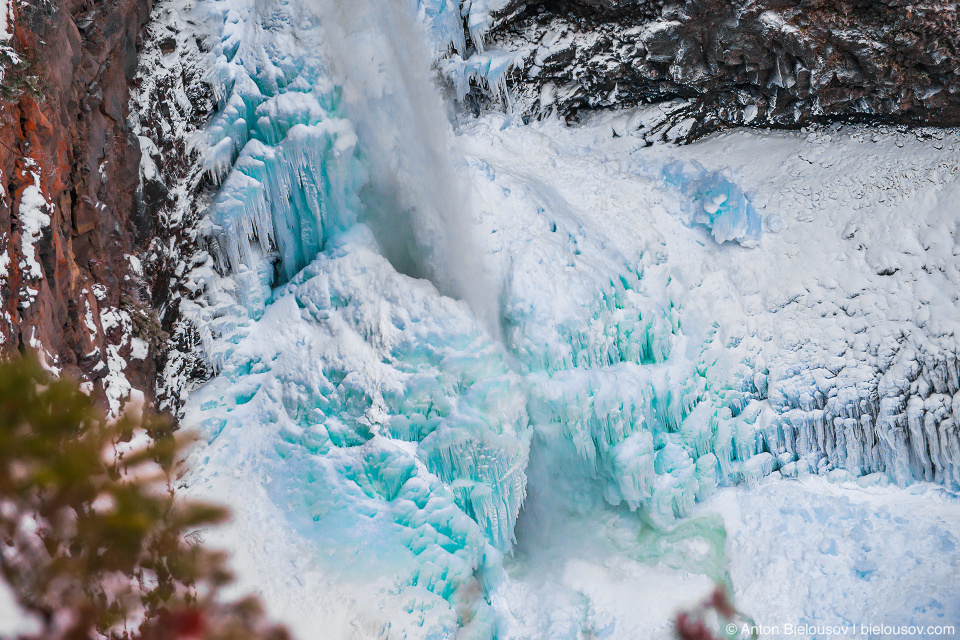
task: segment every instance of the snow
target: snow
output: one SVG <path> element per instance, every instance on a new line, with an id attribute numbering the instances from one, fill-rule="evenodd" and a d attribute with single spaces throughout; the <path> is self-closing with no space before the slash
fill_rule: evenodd
<path id="1" fill-rule="evenodd" d="M 109 407 L 108 415 L 112 417 L 119 415 L 123 401 L 130 396 L 132 388 L 126 376 L 127 362 L 120 354 L 121 347 L 117 345 L 107 345 L 106 352 L 107 373 L 104 379 L 103 384 Z"/>
<path id="2" fill-rule="evenodd" d="M 460 121 L 454 137 L 429 81 L 428 58 L 415 27 L 370 0 L 347 6 L 209 2 L 211 21 L 222 29 L 214 50 L 221 108 L 205 132 L 205 167 L 222 185 L 206 219 L 207 252 L 198 256 L 188 278 L 196 299 L 185 303 L 217 375 L 189 396 L 183 423 L 202 438 L 185 481 L 189 492 L 230 504 L 236 522 L 209 536 L 235 552 L 240 574 L 303 639 L 328 629 L 355 638 L 666 638 L 676 610 L 702 600 L 716 582 L 731 584 L 736 605 L 759 624 L 938 624 L 956 617 L 960 594 L 943 585 L 960 560 L 954 538 L 960 459 L 956 403 L 960 397 L 960 266 L 957 262 L 958 131 L 888 131 L 849 125 L 793 132 L 736 131 L 683 147 L 646 144 L 643 131 L 682 102 L 596 116 L 573 128 L 549 118 L 523 127 L 503 114 Z M 419 5 L 430 35 L 457 40 L 447 2 Z M 481 30 L 493 7 L 473 2 L 466 23 Z"/>
<path id="3" fill-rule="evenodd" d="M 130 344 L 132 358 L 141 359 L 138 355 L 144 355 L 149 346 L 142 340 L 132 336 L 133 326 L 129 312 L 114 307 L 101 307 L 100 322 L 104 335 L 110 334 L 115 336 L 113 343 L 105 345 L 106 354 L 100 365 L 101 369 L 105 365 L 107 370 L 102 382 L 108 405 L 108 417 L 113 418 L 119 416 L 125 400 L 131 397 L 131 393 L 142 393 L 133 389 L 127 377 L 128 360 L 121 355 L 121 351 Z M 92 311 L 88 305 L 88 311 L 85 321 L 87 328 L 91 330 L 91 334 L 96 335 L 96 325 L 93 321 Z M 94 294 L 99 298 L 106 292 L 96 288 L 100 285 L 93 285 Z"/>
<path id="4" fill-rule="evenodd" d="M 26 611 L 20 606 L 13 591 L 6 581 L 0 578 L 0 637 L 16 637 L 32 635 L 39 633 L 42 627 L 41 623 L 37 616 Z"/>
<path id="5" fill-rule="evenodd" d="M 134 337 L 135 338 L 131 338 L 131 358 L 138 360 L 145 360 L 149 353 L 149 343 L 142 339 Z"/>
<path id="6" fill-rule="evenodd" d="M 797 27 L 787 23 L 783 16 L 771 10 L 762 12 L 758 20 L 766 27 L 772 31 L 788 34 L 792 34 L 798 31 Z"/>
<path id="7" fill-rule="evenodd" d="M 924 151 L 930 143 L 913 137 L 866 139 L 860 127 L 801 135 L 742 132 L 715 137 L 689 147 L 646 147 L 635 137 L 610 138 L 604 123 L 572 130 L 554 123 L 505 127 L 492 116 L 463 129 L 456 142 L 472 168 L 473 197 L 490 276 L 501 282 L 505 345 L 488 342 L 470 314 L 428 285 L 395 273 L 364 226 L 331 238 L 331 246 L 289 284 L 264 298 L 262 316 L 225 340 L 223 373 L 193 396 L 186 410 L 208 441 L 191 489 L 232 502 L 241 520 L 279 518 L 269 528 L 286 530 L 293 548 L 334 548 L 366 563 L 361 573 L 383 614 L 373 614 L 349 595 L 343 566 L 300 558 L 295 580 L 273 578 L 263 596 L 296 619 L 304 637 L 329 620 L 377 620 L 376 633 L 448 634 L 458 611 L 470 606 L 478 637 L 491 628 L 507 638 L 575 637 L 578 632 L 630 638 L 634 628 L 665 638 L 673 611 L 700 598 L 729 570 L 738 606 L 764 621 L 833 620 L 834 603 L 863 580 L 854 568 L 832 573 L 833 589 L 789 607 L 756 591 L 776 578 L 744 560 L 754 556 L 721 541 L 735 529 L 724 510 L 724 524 L 658 543 L 656 558 L 629 533 L 651 526 L 684 531 L 711 508 L 726 510 L 731 490 L 749 496 L 813 471 L 841 473 L 837 501 L 859 500 L 855 477 L 875 472 L 902 484 L 926 478 L 956 488 L 951 445 L 925 461 L 911 442 L 886 439 L 874 424 L 901 419 L 874 399 L 880 394 L 908 406 L 920 438 L 952 438 L 950 429 L 923 422 L 949 419 L 941 399 L 951 383 L 950 366 L 916 358 L 915 345 L 949 345 L 957 296 L 931 296 L 931 286 L 955 292 L 955 266 L 931 243 L 924 244 L 945 271 L 905 267 L 917 248 L 909 236 L 947 224 L 956 166 Z M 724 175 L 724 189 L 752 202 L 765 228 L 752 249 L 714 241 L 711 230 L 685 224 L 691 197 L 663 183 L 663 170 L 679 160 L 703 176 Z M 433 406 L 494 407 L 481 424 L 463 414 L 450 434 L 467 434 L 513 405 L 512 444 L 476 449 L 435 437 L 430 416 L 411 401 L 426 396 Z M 891 501 L 909 499 L 913 510 L 888 519 L 863 508 L 844 516 L 872 523 L 861 544 L 919 534 L 915 523 L 946 493 L 884 486 Z M 433 496 L 413 523 L 430 522 L 432 512 L 456 513 L 466 547 L 431 546 L 434 533 L 400 534 L 393 503 L 413 489 Z M 900 602 L 886 588 L 868 589 L 844 618 L 868 620 L 871 606 L 889 612 L 881 623 L 941 620 L 920 610 L 937 578 L 915 569 L 916 599 Z M 524 485 L 505 495 L 500 472 L 483 480 L 470 460 L 486 460 L 495 450 L 519 456 L 499 467 L 534 472 L 524 510 L 516 510 Z M 469 583 L 447 556 L 452 551 L 492 576 L 479 589 L 492 604 L 461 596 Z M 295 586 L 310 580 L 331 610 L 302 610 Z M 818 509 L 840 509 L 813 490 L 784 500 Z M 407 553 L 427 553 L 442 574 L 423 577 Z M 903 173 L 901 191 L 878 194 L 866 185 Z M 444 387 L 445 361 L 456 365 L 471 387 Z M 923 544 L 933 549 L 953 522 L 922 529 Z M 243 556 L 263 554 L 229 532 L 223 538 Z M 365 509 L 373 529 L 332 514 Z M 801 517 L 793 526 L 799 555 L 810 536 Z M 763 529 L 756 544 L 774 544 L 779 534 Z M 266 491 L 251 499 L 252 476 L 261 478 Z M 493 548 L 509 550 L 513 530 L 519 541 L 503 562 Z M 913 369 L 898 369 L 896 354 L 905 350 Z M 374 540 L 383 554 L 375 561 L 363 549 Z M 264 573 L 251 566 L 240 571 L 260 583 Z M 422 358 L 438 346 L 447 354 L 439 361 Z M 671 586 L 653 594 L 637 586 L 654 583 Z M 522 463 L 527 445 L 541 468 Z M 878 558 L 903 561 L 891 545 Z M 850 253 L 850 237 L 859 237 L 866 247 Z M 538 525 L 545 511 L 563 516 Z M 771 163 L 750 164 L 762 150 Z M 326 488 L 318 495 L 311 487 L 322 477 Z M 722 488 L 742 481 L 760 488 Z M 420 611 L 415 621 L 396 611 Z M 920 320 L 914 310 L 935 307 Z"/>
<path id="8" fill-rule="evenodd" d="M 9 268 L 11 261 L 8 249 L 4 249 L 0 255 L 0 276 L 5 282 L 9 276 Z M 0 237 L 0 246 L 7 247 L 9 244 L 4 237 Z"/>
<path id="9" fill-rule="evenodd" d="M 757 623 L 772 628 L 763 637 L 807 637 L 827 634 L 791 633 L 789 627 L 847 627 L 841 637 L 860 638 L 901 636 L 912 637 L 955 637 L 960 616 L 960 588 L 954 578 L 960 562 L 957 551 L 960 502 L 956 495 L 935 487 L 919 485 L 907 490 L 867 482 L 835 481 L 813 476 L 800 481 L 769 480 L 755 489 L 725 488 L 704 506 L 703 513 L 716 513 L 723 518 L 728 538 L 729 570 L 739 605 L 747 609 Z M 954 627 L 942 633 L 872 634 L 861 628 L 879 626 L 895 627 Z"/>
<path id="10" fill-rule="evenodd" d="M 19 214 L 21 238 L 21 247 L 24 263 L 20 265 L 24 268 L 23 274 L 24 278 L 39 279 L 43 278 L 43 271 L 37 259 L 35 245 L 40 239 L 44 229 L 50 225 L 51 219 L 47 212 L 51 207 L 42 194 L 39 174 L 35 171 L 29 171 L 33 178 L 33 184 L 26 187 L 21 195 Z M 27 168 L 35 166 L 32 160 L 28 159 Z"/>
<path id="11" fill-rule="evenodd" d="M 729 406 L 736 420 L 728 428 L 740 441 L 746 423 L 773 418 L 773 432 L 755 434 L 775 454 L 814 455 L 853 472 L 886 469 L 901 483 L 913 477 L 935 478 L 902 440 L 884 435 L 908 416 L 897 411 L 913 393 L 930 394 L 922 407 L 932 427 L 913 427 L 919 439 L 938 431 L 942 415 L 934 405 L 950 395 L 956 294 L 933 295 L 933 291 L 955 291 L 956 271 L 941 245 L 910 239 L 952 222 L 945 203 L 955 188 L 956 164 L 919 151 L 930 146 L 919 140 L 901 140 L 915 167 L 891 158 L 894 142 L 881 154 L 853 129 L 813 166 L 808 161 L 812 151 L 826 153 L 821 136 L 809 142 L 786 134 L 719 136 L 679 152 L 667 147 L 640 148 L 628 138 L 597 145 L 594 130 L 544 132 L 552 147 L 566 147 L 541 162 L 521 149 L 545 146 L 532 126 L 501 136 L 493 126 L 473 138 L 495 139 L 482 153 L 509 156 L 495 145 L 516 150 L 507 167 L 514 175 L 521 156 L 525 175 L 551 176 L 552 200 L 562 197 L 570 210 L 594 214 L 595 242 L 606 246 L 594 251 L 580 238 L 588 224 L 551 222 L 577 242 L 569 262 L 581 274 L 589 255 L 637 255 L 645 244 L 667 260 L 644 271 L 648 280 L 660 268 L 670 280 L 671 305 L 684 309 L 680 322 L 688 345 L 713 341 L 723 358 L 733 355 L 733 391 L 746 394 Z M 660 169 L 678 158 L 702 162 L 742 158 L 726 168 L 754 198 L 768 229 L 757 248 L 731 256 L 726 246 L 714 249 L 673 224 L 686 205 L 661 192 L 649 195 Z M 929 184 L 928 194 L 909 195 L 909 202 L 893 202 L 889 193 L 873 193 L 854 183 L 860 170 L 868 180 L 883 180 L 907 167 L 919 185 Z M 556 282 L 529 325 L 556 326 L 560 312 L 559 292 L 572 290 L 567 282 Z M 849 241 L 841 237 L 850 216 L 876 230 L 880 237 L 849 257 Z M 531 203 L 529 219 L 496 232 L 496 238 L 516 238 L 538 225 L 536 211 L 558 209 L 552 203 Z M 828 433 L 832 429 L 865 429 L 874 445 L 861 449 L 864 440 Z M 516 180 L 501 170 L 500 181 L 514 203 L 518 202 Z M 750 440 L 733 443 L 737 459 L 760 452 Z M 956 472 L 949 453 L 938 454 L 942 478 Z M 543 270 L 543 254 L 536 255 L 517 271 Z M 902 207 L 909 209 L 917 231 L 903 231 Z M 758 166 L 748 162 L 761 147 L 771 161 Z M 945 271 L 922 269 L 923 259 L 943 264 Z M 915 260 L 908 273 L 889 266 Z M 870 400 L 871 387 L 890 401 Z M 936 442 L 930 448 L 941 452 L 954 445 Z M 595 294 L 581 290 L 580 305 Z M 626 157 L 611 150 L 634 147 Z M 870 208 L 868 220 L 853 207 Z M 624 277 L 623 267 L 605 277 Z M 920 299 L 909 301 L 907 291 L 916 291 Z M 836 270 L 837 259 L 847 261 L 844 270 Z M 917 167 L 923 157 L 933 170 Z M 569 340 L 556 336 L 558 350 Z M 597 184 L 607 190 L 597 201 Z M 524 289 L 533 296 L 538 283 Z M 599 326 L 597 340 L 608 330 Z M 561 355 L 546 355 L 548 363 Z"/>
<path id="12" fill-rule="evenodd" d="M 7 40 L 11 37 L 12 17 L 12 3 L 8 0 L 0 0 L 0 41 Z"/>
<path id="13" fill-rule="evenodd" d="M 130 264 L 132 272 L 137 276 L 143 276 L 143 267 L 140 259 L 135 256 L 129 254 L 126 256 Z"/>

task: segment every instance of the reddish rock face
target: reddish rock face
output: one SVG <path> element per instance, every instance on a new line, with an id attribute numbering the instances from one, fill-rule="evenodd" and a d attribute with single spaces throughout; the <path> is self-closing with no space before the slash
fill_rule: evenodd
<path id="1" fill-rule="evenodd" d="M 137 36 L 149 16 L 151 0 L 120 0 L 98 4 L 73 0 L 41 0 L 33 4 L 15 3 L 12 46 L 24 61 L 20 68 L 6 71 L 15 88 L 0 100 L 0 262 L 7 266 L 0 270 L 0 348 L 7 353 L 32 348 L 40 351 L 48 366 L 83 380 L 98 397 L 115 410 L 131 386 L 150 392 L 155 374 L 150 351 L 160 336 L 148 334 L 150 311 L 145 303 L 136 256 L 143 237 L 134 222 L 140 158 L 139 145 L 127 122 L 130 83 L 137 68 Z"/>

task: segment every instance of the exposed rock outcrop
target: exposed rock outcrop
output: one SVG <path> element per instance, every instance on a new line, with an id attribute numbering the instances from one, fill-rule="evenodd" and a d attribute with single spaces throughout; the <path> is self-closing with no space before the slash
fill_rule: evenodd
<path id="1" fill-rule="evenodd" d="M 675 99 L 684 100 L 671 110 L 667 125 L 690 119 L 684 134 L 690 138 L 725 125 L 798 126 L 828 119 L 853 118 L 904 124 L 960 125 L 960 25 L 955 1 L 863 0 L 688 0 L 681 2 L 613 0 L 557 0 L 545 2 L 510 2 L 486 37 L 486 47 L 515 52 L 517 65 L 507 80 L 526 116 L 554 110 L 571 119 L 584 109 L 628 106 Z"/>
<path id="2" fill-rule="evenodd" d="M 154 226 L 151 240 L 146 244 L 142 255 L 151 304 L 157 311 L 161 329 L 170 339 L 156 354 L 157 378 L 154 385 L 159 408 L 176 414 L 182 402 L 182 391 L 192 382 L 207 378 L 211 371 L 199 348 L 201 338 L 191 321 L 183 316 L 182 302 L 202 295 L 188 276 L 192 268 L 209 258 L 200 247 L 198 226 L 218 185 L 203 171 L 201 152 L 194 146 L 196 137 L 215 107 L 215 97 L 206 75 L 210 66 L 203 27 L 192 18 L 195 10 L 192 0 L 158 2 L 141 42 L 138 72 L 133 82 L 131 123 L 143 150 L 141 165 L 140 216 Z"/>
<path id="3" fill-rule="evenodd" d="M 155 374 L 151 353 L 163 338 L 143 282 L 138 248 L 152 235 L 152 225 L 136 208 L 140 146 L 128 123 L 129 86 L 137 69 L 137 38 L 150 13 L 151 0 L 114 0 L 105 4 L 83 0 L 38 0 L 14 3 L 10 46 L 21 63 L 7 67 L 0 109 L 0 253 L 0 349 L 8 352 L 30 348 L 39 349 L 48 367 L 83 380 L 86 387 L 115 412 L 132 387 L 151 391 Z"/>

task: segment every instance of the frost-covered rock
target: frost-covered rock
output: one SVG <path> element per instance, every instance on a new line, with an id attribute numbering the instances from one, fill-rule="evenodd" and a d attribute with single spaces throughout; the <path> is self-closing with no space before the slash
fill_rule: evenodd
<path id="1" fill-rule="evenodd" d="M 828 118 L 858 117 L 890 122 L 948 125 L 960 124 L 960 86 L 957 81 L 958 58 L 957 17 L 953 2 L 918 2 L 790 3 L 699 0 L 671 3 L 645 1 L 585 0 L 546 4 L 521 1 L 508 2 L 489 22 L 483 46 L 517 58 L 505 80 L 514 96 L 514 108 L 533 118 L 553 111 L 571 119 L 593 109 L 621 108 L 682 98 L 690 101 L 685 109 L 666 118 L 650 136 L 654 139 L 685 119 L 691 122 L 682 138 L 689 140 L 723 126 L 753 125 L 794 127 Z"/>

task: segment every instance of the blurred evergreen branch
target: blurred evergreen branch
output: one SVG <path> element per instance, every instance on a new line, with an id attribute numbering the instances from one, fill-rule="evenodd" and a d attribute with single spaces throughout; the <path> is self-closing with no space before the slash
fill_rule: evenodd
<path id="1" fill-rule="evenodd" d="M 31 358 L 0 364 L 0 573 L 17 595 L 21 605 L 41 619 L 43 629 L 37 638 L 85 639 L 90 638 L 172 640 L 179 638 L 230 639 L 289 638 L 285 630 L 269 624 L 255 598 L 224 604 L 218 597 L 221 589 L 232 581 L 224 556 L 187 541 L 188 532 L 224 521 L 228 513 L 218 506 L 176 498 L 169 478 L 188 442 L 175 434 L 171 424 L 157 418 L 144 418 L 131 411 L 118 421 L 108 422 L 72 381 L 53 379 Z"/>

